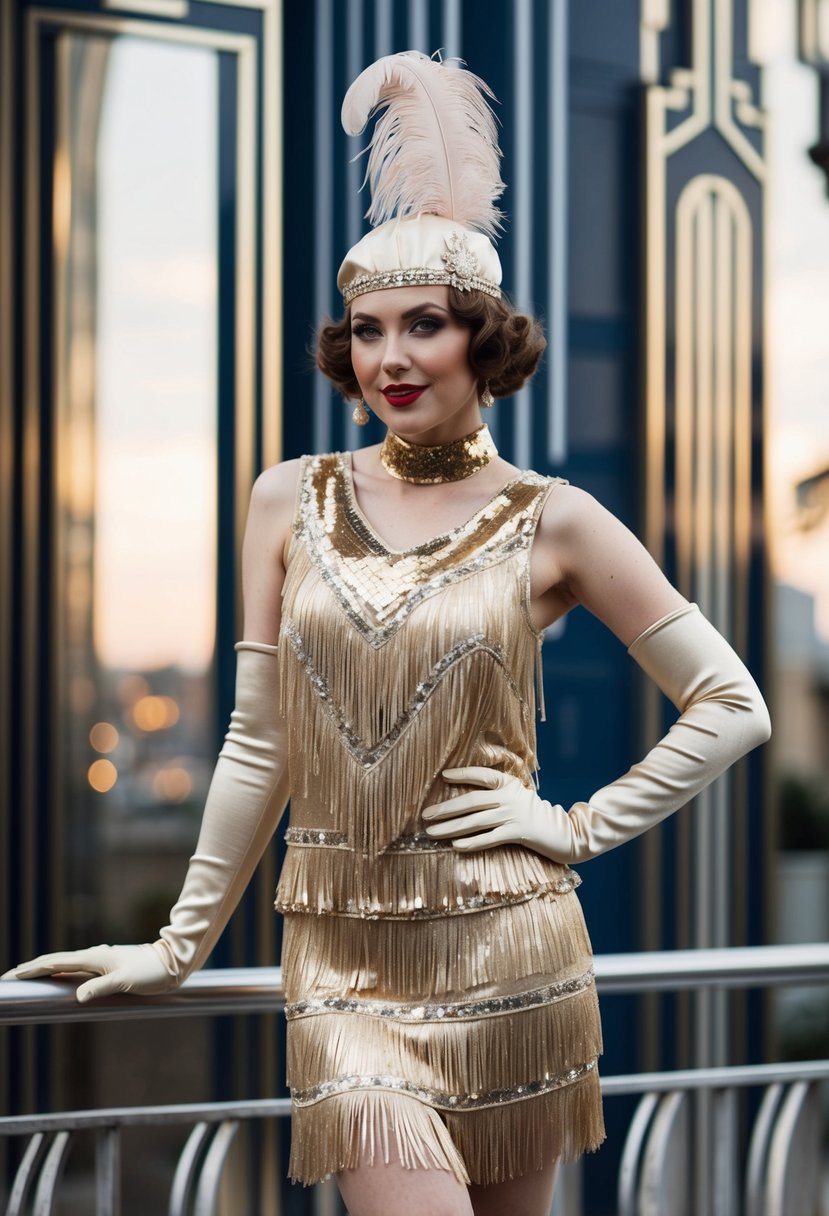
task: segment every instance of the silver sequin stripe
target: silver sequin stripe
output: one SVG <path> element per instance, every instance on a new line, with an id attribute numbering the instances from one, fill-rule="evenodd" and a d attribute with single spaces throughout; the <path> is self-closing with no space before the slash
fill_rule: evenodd
<path id="1" fill-rule="evenodd" d="M 304 999 L 285 1005 L 285 1014 L 287 1019 L 333 1012 L 345 1012 L 392 1019 L 403 1023 L 418 1023 L 438 1021 L 460 1021 L 501 1015 L 551 1004 L 578 994 L 588 989 L 593 982 L 594 974 L 592 968 L 580 975 L 522 993 L 471 1001 L 418 1004 L 412 1002 L 397 1004 L 359 998 L 328 997 Z"/>
<path id="2" fill-rule="evenodd" d="M 479 1093 L 453 1094 L 423 1088 L 401 1078 L 383 1074 L 351 1075 L 328 1081 L 316 1086 L 291 1091 L 291 1099 L 296 1106 L 305 1107 L 330 1097 L 360 1089 L 378 1089 L 398 1091 L 434 1107 L 451 1111 L 480 1109 L 543 1095 L 579 1081 L 595 1069 L 598 1061 L 594 1058 L 586 1063 L 557 1074 L 546 1073 L 541 1079 L 507 1089 Z"/>
<path id="3" fill-rule="evenodd" d="M 437 919 L 512 906 L 550 895 L 561 895 L 571 893 L 581 882 L 580 877 L 571 871 L 566 877 L 545 883 L 530 892 L 506 892 L 495 895 L 475 894 L 468 896 L 457 895 L 453 904 L 445 895 L 440 908 L 424 907 L 421 896 L 415 896 L 408 908 L 404 908 L 404 901 L 399 901 L 399 910 L 385 910 L 378 900 L 362 905 L 349 898 L 342 907 L 320 908 L 313 904 L 286 903 L 278 899 L 273 906 L 280 912 L 326 915 L 367 920 L 402 921 Z"/>
<path id="4" fill-rule="evenodd" d="M 345 832 L 328 829 L 309 829 L 289 826 L 285 833 L 285 840 L 287 844 L 307 846 L 317 846 L 349 849 L 348 838 Z M 399 837 L 381 851 L 380 855 L 430 851 L 452 851 L 453 847 L 450 841 L 436 839 L 424 831 Z"/>
<path id="5" fill-rule="evenodd" d="M 284 838 L 287 844 L 307 846 L 322 846 L 332 848 L 348 848 L 348 838 L 346 832 L 326 829 L 307 829 L 295 827 L 288 827 L 285 833 Z"/>
<path id="6" fill-rule="evenodd" d="M 342 742 L 352 756 L 366 768 L 372 767 L 386 755 L 409 724 L 418 715 L 449 669 L 463 657 L 475 651 L 488 653 L 501 667 L 509 686 L 519 701 L 524 717 L 528 715 L 527 707 L 506 668 L 503 655 L 499 648 L 487 643 L 483 634 L 474 634 L 460 641 L 435 664 L 427 678 L 418 684 L 408 706 L 388 732 L 373 746 L 369 746 L 354 730 L 340 705 L 335 702 L 328 681 L 317 669 L 300 632 L 293 620 L 285 618 L 282 628 L 307 676 L 314 692 L 339 733 Z"/>
<path id="7" fill-rule="evenodd" d="M 342 290 L 344 304 L 348 304 L 359 295 L 376 289 L 404 285 L 452 285 L 463 291 L 474 289 L 488 294 L 496 298 L 501 298 L 501 289 L 497 284 L 474 274 L 456 274 L 448 271 L 424 267 L 382 272 L 367 273 L 356 277 Z"/>

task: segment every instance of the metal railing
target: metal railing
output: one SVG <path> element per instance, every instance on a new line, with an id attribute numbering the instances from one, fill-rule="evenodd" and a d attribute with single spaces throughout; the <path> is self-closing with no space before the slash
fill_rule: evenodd
<path id="1" fill-rule="evenodd" d="M 708 1216 L 823 1216 L 817 1179 L 821 1170 L 819 1085 L 829 1079 L 829 1060 L 693 1069 L 602 1077 L 604 1096 L 641 1095 L 622 1154 L 619 1182 L 618 1216 L 683 1216 L 691 1211 L 682 1173 L 687 1173 L 691 1098 L 695 1091 L 708 1096 L 714 1147 Z M 54 1209 L 61 1175 L 75 1132 L 92 1129 L 96 1138 L 96 1216 L 119 1216 L 121 1129 L 142 1124 L 188 1124 L 194 1127 L 181 1153 L 171 1187 L 169 1216 L 212 1216 L 217 1207 L 221 1175 L 235 1135 L 243 1121 L 290 1116 L 289 1098 L 120 1108 L 0 1117 L 0 1134 L 30 1137 L 10 1191 L 6 1216 L 23 1216 L 33 1196 L 37 1216 L 48 1216 Z M 0 1024 L 21 1026 L 50 1023 L 130 1020 L 277 1012 L 285 1006 L 280 968 L 242 968 L 201 971 L 172 993 L 151 997 L 118 996 L 79 1006 L 73 981 L 44 980 L 0 982 Z M 594 963 L 599 993 L 610 994 L 829 984 L 829 944 L 661 952 L 596 956 Z M 753 1125 L 744 1178 L 740 1178 L 737 1145 L 737 1091 L 754 1085 L 765 1092 Z M 580 1212 L 577 1172 L 564 1170 L 554 1211 Z M 332 1210 L 323 1198 L 317 1210 Z"/>

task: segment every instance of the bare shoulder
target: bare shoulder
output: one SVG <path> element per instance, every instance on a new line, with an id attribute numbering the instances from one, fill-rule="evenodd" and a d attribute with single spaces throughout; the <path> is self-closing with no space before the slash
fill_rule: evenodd
<path id="1" fill-rule="evenodd" d="M 570 540 L 575 540 L 598 529 L 623 526 L 620 521 L 586 490 L 566 482 L 554 485 L 546 500 L 540 516 L 538 528 L 539 536 L 545 542 L 560 543 Z"/>
<path id="2" fill-rule="evenodd" d="M 301 457 L 280 462 L 264 469 L 255 480 L 252 491 L 252 501 L 259 508 L 269 512 L 278 511 L 287 505 L 292 510 L 295 500 L 301 465 Z"/>
<path id="3" fill-rule="evenodd" d="M 302 459 L 291 459 L 268 467 L 259 474 L 252 487 L 246 532 L 246 549 L 260 552 L 276 551 L 283 565 L 286 561 L 293 521 L 298 483 Z"/>

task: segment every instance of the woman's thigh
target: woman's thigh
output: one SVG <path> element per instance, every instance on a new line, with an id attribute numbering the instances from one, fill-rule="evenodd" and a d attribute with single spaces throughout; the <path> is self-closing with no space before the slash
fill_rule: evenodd
<path id="1" fill-rule="evenodd" d="M 339 1171 L 335 1176 L 349 1216 L 425 1216 L 474 1216 L 467 1189 L 451 1171 L 442 1169 L 408 1168 L 397 1162 L 386 1164 L 382 1162 Z"/>
<path id="2" fill-rule="evenodd" d="M 531 1171 L 514 1179 L 500 1183 L 485 1185 L 472 1184 L 468 1189 L 474 1216 L 502 1216 L 507 1213 L 511 1216 L 549 1216 L 551 1209 L 556 1177 L 557 1163 L 553 1161 L 539 1171 Z"/>

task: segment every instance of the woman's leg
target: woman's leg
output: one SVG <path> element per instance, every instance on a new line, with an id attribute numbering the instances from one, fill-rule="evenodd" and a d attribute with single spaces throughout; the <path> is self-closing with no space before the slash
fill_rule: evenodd
<path id="1" fill-rule="evenodd" d="M 551 1160 L 542 1170 L 531 1171 L 512 1180 L 488 1185 L 472 1184 L 468 1189 L 474 1216 L 502 1216 L 507 1213 L 511 1216 L 549 1216 L 551 1209 L 556 1177 L 557 1163 Z"/>
<path id="2" fill-rule="evenodd" d="M 399 1161 L 387 1163 L 371 1164 L 337 1172 L 335 1176 L 349 1216 L 463 1216 L 474 1216 L 466 1186 L 448 1169 L 405 1168 Z"/>

